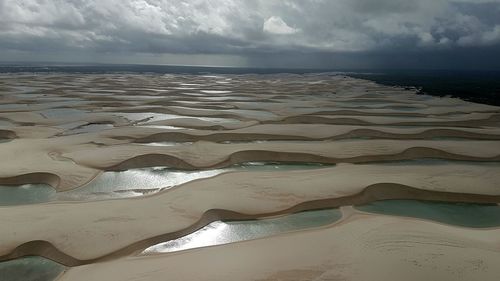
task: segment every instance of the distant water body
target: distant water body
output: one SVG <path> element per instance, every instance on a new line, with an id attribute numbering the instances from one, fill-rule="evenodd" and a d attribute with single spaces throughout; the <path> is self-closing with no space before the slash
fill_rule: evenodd
<path id="1" fill-rule="evenodd" d="M 374 73 L 352 73 L 348 76 L 371 80 L 381 84 L 392 86 L 415 87 L 423 94 L 427 94 L 437 96 L 450 96 L 473 102 L 500 106 L 500 71 L 451 71 L 441 70 L 425 71 L 421 70 L 419 71 L 385 71 Z"/>
<path id="2" fill-rule="evenodd" d="M 419 93 L 437 96 L 451 96 L 474 102 L 500 106 L 500 71 L 482 71 L 434 70 L 344 70 L 310 69 L 264 68 L 216 67 L 192 66 L 146 65 L 71 65 L 35 64 L 31 65 L 21 64 L 0 64 L 0 73 L 39 73 L 100 74 L 123 73 L 164 74 L 191 74 L 195 75 L 212 74 L 277 74 L 281 73 L 300 74 L 328 73 L 334 75 L 348 75 L 352 77 L 370 80 L 386 85 L 417 88 Z"/>

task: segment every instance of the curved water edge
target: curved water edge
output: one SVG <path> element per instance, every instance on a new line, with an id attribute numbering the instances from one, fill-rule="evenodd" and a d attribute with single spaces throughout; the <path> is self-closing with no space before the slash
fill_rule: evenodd
<path id="1" fill-rule="evenodd" d="M 330 209 L 307 211 L 276 217 L 242 221 L 215 221 L 196 231 L 180 238 L 156 244 L 145 249 L 140 255 L 146 255 L 173 252 L 203 247 L 219 245 L 267 237 L 293 231 L 322 226 L 334 223 L 342 217 L 340 210 L 336 209 Z"/>
<path id="2" fill-rule="evenodd" d="M 484 204 L 462 203 L 441 202 L 414 200 L 382 200 L 355 207 L 359 211 L 378 214 L 410 217 L 434 221 L 451 225 L 474 228 L 500 227 L 500 206 L 497 204 Z"/>
<path id="3" fill-rule="evenodd" d="M 310 163 L 296 164 L 265 162 L 248 162 L 224 168 L 205 170 L 182 170 L 166 167 L 139 168 L 122 171 L 108 171 L 103 173 L 88 184 L 73 190 L 57 193 L 55 200 L 60 201 L 68 201 L 99 200 L 136 197 L 153 194 L 194 180 L 213 177 L 223 173 L 241 171 L 276 171 L 299 170 L 324 168 L 325 165 Z"/>
<path id="4" fill-rule="evenodd" d="M 273 218 L 267 218 L 239 221 L 215 221 L 196 231 L 180 238 L 156 244 L 145 249 L 140 255 L 145 255 L 174 252 L 196 248 L 219 245 L 261 238 L 297 230 L 302 230 L 331 224 L 339 220 L 342 216 L 340 210 L 335 208 L 300 212 Z M 382 200 L 354 207 L 358 210 L 371 213 L 418 218 L 458 226 L 476 228 L 496 227 L 500 226 L 500 206 L 496 204 L 457 203 L 411 200 Z"/>
<path id="5" fill-rule="evenodd" d="M 399 184 L 384 183 L 369 185 L 362 191 L 356 194 L 344 197 L 339 197 L 320 199 L 302 202 L 284 209 L 268 213 L 254 214 L 246 214 L 229 210 L 221 209 L 211 209 L 205 210 L 199 219 L 188 227 L 175 231 L 157 235 L 138 241 L 132 241 L 126 246 L 103 255 L 84 260 L 77 259 L 58 250 L 52 243 L 45 241 L 32 241 L 21 244 L 8 254 L 1 256 L 0 260 L 9 260 L 26 256 L 38 255 L 51 259 L 67 266 L 75 266 L 110 260 L 135 254 L 153 245 L 181 238 L 197 231 L 215 221 L 227 221 L 258 220 L 264 218 L 270 218 L 278 216 L 284 216 L 295 213 L 316 210 L 322 210 L 354 205 L 364 205 L 379 200 L 402 199 L 410 198 L 416 200 L 436 200 L 450 202 L 478 202 L 492 204 L 498 204 L 500 201 L 500 196 L 462 193 L 456 193 L 422 190 Z"/>
<path id="6" fill-rule="evenodd" d="M 227 167 L 203 170 L 184 170 L 162 166 L 130 169 L 122 171 L 107 171 L 102 173 L 89 183 L 78 188 L 62 192 L 58 192 L 48 184 L 42 183 L 34 183 L 19 185 L 0 185 L 0 206 L 6 206 L 32 204 L 60 201 L 91 201 L 138 197 L 154 194 L 186 183 L 195 180 L 213 177 L 228 172 L 263 172 L 305 170 L 333 167 L 333 164 L 309 163 L 279 162 L 246 162 L 233 165 Z M 388 161 L 377 164 L 381 165 L 396 166 L 403 165 L 448 165 L 450 161 L 431 158 L 424 158 L 416 160 Z M 475 165 L 488 166 L 497 166 L 497 162 L 490 163 L 475 163 Z"/>
<path id="7" fill-rule="evenodd" d="M 28 256 L 12 260 L 0 262 L 0 279 L 3 281 L 53 281 L 65 271 L 66 267 L 51 260 L 38 256 Z"/>
<path id="8" fill-rule="evenodd" d="M 226 118 L 203 116 L 196 116 L 177 114 L 173 114 L 150 112 L 111 112 L 113 115 L 125 118 L 132 122 L 136 125 L 144 126 L 148 126 L 159 125 L 154 122 L 171 120 L 178 119 L 182 119 L 194 121 L 202 121 L 211 122 L 217 124 L 232 123 L 236 122 L 241 122 L 240 120 L 232 118 Z"/>
<path id="9" fill-rule="evenodd" d="M 248 162 L 236 165 L 225 168 L 205 170 L 181 170 L 173 168 L 165 167 L 139 168 L 122 171 L 105 171 L 89 183 L 85 185 L 72 190 L 61 192 L 56 192 L 54 188 L 47 184 L 29 184 L 4 186 L 0 185 L 0 206 L 6 206 L 32 204 L 59 201 L 89 201 L 136 197 L 153 194 L 194 180 L 212 177 L 226 172 L 247 171 L 257 171 L 261 172 L 270 171 L 276 171 L 299 170 L 323 168 L 328 166 L 320 164 L 310 163 L 303 163 L 299 164 L 272 162 Z"/>

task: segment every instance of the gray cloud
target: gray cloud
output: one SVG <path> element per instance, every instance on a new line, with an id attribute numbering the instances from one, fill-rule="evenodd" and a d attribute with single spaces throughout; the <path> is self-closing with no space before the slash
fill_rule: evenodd
<path id="1" fill-rule="evenodd" d="M 450 1 L 446 0 L 378 0 L 288 0 L 284 1 L 262 0 L 201 0 L 185 1 L 151 0 L 0 0 L 0 49 L 5 54 L 0 59 L 17 54 L 16 58 L 36 58 L 59 52 L 67 60 L 88 54 L 98 57 L 139 57 L 149 54 L 159 57 L 191 54 L 217 56 L 240 56 L 239 62 L 256 63 L 267 57 L 278 56 L 272 59 L 278 64 L 286 64 L 286 58 L 301 55 L 304 61 L 317 61 L 319 66 L 326 56 L 330 58 L 342 56 L 356 58 L 356 54 L 364 58 L 379 54 L 382 58 L 391 52 L 401 54 L 406 52 L 424 54 L 461 53 L 465 48 L 475 52 L 478 48 L 497 49 L 500 44 L 500 0 L 485 1 L 477 0 Z"/>

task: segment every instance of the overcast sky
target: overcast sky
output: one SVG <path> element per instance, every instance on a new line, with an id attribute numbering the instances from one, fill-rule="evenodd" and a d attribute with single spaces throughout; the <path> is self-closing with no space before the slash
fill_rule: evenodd
<path id="1" fill-rule="evenodd" d="M 500 0 L 293 0 L 194 0 L 190 1 L 160 0 L 0 0 L 0 61 L 43 61 L 176 64 L 282 67 L 375 68 L 387 67 L 398 68 L 500 68 Z"/>

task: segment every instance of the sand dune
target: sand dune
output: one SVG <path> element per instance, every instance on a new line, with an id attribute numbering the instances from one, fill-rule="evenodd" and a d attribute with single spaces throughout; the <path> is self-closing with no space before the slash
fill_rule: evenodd
<path id="1" fill-rule="evenodd" d="M 500 225 L 477 229 L 420 218 L 364 212 L 351 206 L 393 199 L 407 199 L 459 203 L 496 208 L 500 202 L 500 108 L 453 99 L 419 95 L 415 91 L 381 85 L 340 75 L 227 75 L 223 76 L 130 74 L 72 75 L 0 75 L 2 101 L 0 105 L 0 191 L 14 191 L 28 184 L 47 184 L 61 195 L 88 187 L 105 177 L 114 177 L 123 171 L 153 167 L 149 172 L 160 178 L 166 168 L 188 177 L 188 171 L 215 172 L 202 177 L 186 178 L 167 188 L 147 184 L 152 178 L 138 177 L 142 186 L 134 186 L 133 172 L 127 185 L 112 191 L 126 194 L 115 200 L 97 192 L 80 200 L 62 201 L 63 195 L 42 203 L 0 206 L 0 261 L 15 260 L 27 256 L 45 257 L 68 267 L 59 280 L 163 280 L 166 276 L 173 280 L 467 280 L 496 281 L 500 273 L 495 265 L 500 262 Z M 145 255 L 141 253 L 149 247 L 191 234 L 216 221 L 264 220 L 298 212 L 339 207 L 344 217 L 332 224 L 270 235 L 256 239 L 171 253 Z M 98 184 L 117 184 L 113 180 Z"/>

